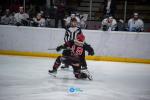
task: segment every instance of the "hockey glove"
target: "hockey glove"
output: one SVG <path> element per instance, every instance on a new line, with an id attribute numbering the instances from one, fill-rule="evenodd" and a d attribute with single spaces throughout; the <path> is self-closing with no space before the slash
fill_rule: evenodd
<path id="1" fill-rule="evenodd" d="M 56 49 L 57 53 L 58 52 L 62 49 L 62 46 L 58 46 Z"/>
<path id="2" fill-rule="evenodd" d="M 65 50 L 64 50 L 62 54 L 64 55 L 62 56 L 71 56 L 71 50 L 67 49 Z"/>
<path id="3" fill-rule="evenodd" d="M 92 55 L 90 56 L 94 55 L 94 52 L 88 52 L 88 55 Z"/>

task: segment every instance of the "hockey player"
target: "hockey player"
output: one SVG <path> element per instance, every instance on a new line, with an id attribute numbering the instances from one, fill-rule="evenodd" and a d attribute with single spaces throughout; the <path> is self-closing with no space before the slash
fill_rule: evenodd
<path id="1" fill-rule="evenodd" d="M 71 20 L 70 27 L 67 28 L 66 31 L 64 39 L 65 43 L 67 43 L 69 41 L 74 41 L 75 40 L 77 35 L 79 34 L 83 34 L 80 27 L 78 27 L 77 19 L 76 18 L 72 18 Z M 83 54 L 81 66 L 82 66 L 82 69 L 87 69 L 87 64 L 85 58 L 85 54 Z M 66 63 L 65 65 L 60 68 L 68 68 L 69 67 Z M 65 49 L 63 52 L 64 55 L 66 51 L 67 53 L 68 51 L 68 49 Z"/>
<path id="2" fill-rule="evenodd" d="M 81 29 L 82 28 L 78 27 L 78 23 L 76 18 L 72 18 L 70 24 L 70 26 L 66 28 L 66 30 L 64 38 L 64 42 L 67 43 L 67 42 L 72 40 L 73 42 L 75 40 L 77 35 L 82 33 Z M 65 65 L 60 68 L 68 68 L 69 67 L 66 63 Z M 67 47 L 63 52 L 65 55 L 65 52 L 69 52 L 68 51 Z"/>
<path id="3" fill-rule="evenodd" d="M 57 58 L 53 66 L 53 69 L 48 71 L 50 72 L 48 73 L 56 73 L 58 68 L 59 68 L 60 64 L 63 63 L 69 65 L 73 67 L 73 72 L 76 78 L 81 79 L 89 78 L 90 79 L 89 75 L 88 74 L 81 71 L 82 61 L 86 50 L 88 53 L 88 55 L 94 55 L 94 51 L 92 47 L 91 46 L 86 44 L 87 43 L 84 43 L 85 38 L 83 34 L 78 34 L 76 39 L 73 41 L 69 41 L 63 45 L 62 45 L 58 47 L 57 46 L 57 51 L 60 51 L 62 49 L 67 49 L 65 48 L 70 47 L 70 51 L 66 52 L 61 56 L 57 57 Z"/>

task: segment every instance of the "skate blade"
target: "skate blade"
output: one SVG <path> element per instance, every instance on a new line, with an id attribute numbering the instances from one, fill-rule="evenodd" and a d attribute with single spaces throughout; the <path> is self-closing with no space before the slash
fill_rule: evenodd
<path id="1" fill-rule="evenodd" d="M 58 73 L 49 73 L 48 71 L 48 74 L 54 77 L 56 77 L 56 74 Z"/>

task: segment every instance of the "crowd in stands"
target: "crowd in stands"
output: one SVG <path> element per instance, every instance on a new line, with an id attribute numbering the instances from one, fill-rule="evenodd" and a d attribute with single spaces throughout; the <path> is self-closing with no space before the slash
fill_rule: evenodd
<path id="1" fill-rule="evenodd" d="M 104 3 L 104 13 L 105 17 L 102 21 L 101 26 L 101 30 L 106 31 L 125 31 L 136 32 L 140 32 L 144 31 L 144 22 L 143 22 L 141 18 L 140 20 L 139 14 L 135 12 L 133 15 L 133 17 L 131 17 L 128 21 L 126 26 L 126 22 L 125 24 L 124 20 L 120 19 L 116 20 L 114 17 L 116 9 L 116 0 L 106 0 Z"/>
<path id="2" fill-rule="evenodd" d="M 101 26 L 101 30 L 106 31 L 123 31 L 138 32 L 143 32 L 144 30 L 144 22 L 143 22 L 141 18 L 140 20 L 138 13 L 134 13 L 132 18 L 129 19 L 127 25 L 126 25 L 122 19 L 119 19 L 117 22 L 116 19 L 115 19 L 111 16 L 109 16 L 102 20 Z"/>
<path id="3" fill-rule="evenodd" d="M 35 16 L 32 17 L 29 13 L 24 12 L 24 9 L 21 5 L 18 10 L 18 12 L 10 12 L 10 9 L 6 9 L 4 13 L 1 17 L 0 22 L 0 24 L 5 25 L 9 25 L 24 26 L 28 26 L 43 27 L 48 27 L 48 20 L 49 22 L 48 18 L 45 17 L 44 13 L 45 12 L 41 10 L 39 13 L 38 11 L 36 15 L 35 13 Z"/>
<path id="4" fill-rule="evenodd" d="M 50 12 L 49 12 L 46 10 L 40 10 L 36 12 L 34 8 L 34 7 L 31 6 L 29 10 L 25 12 L 24 8 L 21 6 L 19 7 L 17 12 L 11 12 L 11 9 L 6 9 L 2 14 L 0 8 L 0 24 L 4 25 L 8 25 L 25 26 L 44 27 L 53 27 L 57 28 L 60 27 L 64 28 L 69 26 L 72 18 L 76 18 L 79 27 L 83 28 L 81 29 L 86 29 L 88 25 L 86 24 L 88 16 L 88 14 L 79 14 L 78 12 L 74 12 L 68 13 L 66 15 L 66 11 L 65 4 L 62 2 L 61 2 L 54 6 L 54 10 Z M 114 12 L 115 7 L 110 5 L 112 1 L 111 0 L 107 0 L 107 1 L 104 12 L 106 16 L 104 18 L 101 23 L 99 30 L 108 31 L 125 31 L 136 32 L 140 32 L 144 31 L 144 22 L 139 18 L 139 14 L 138 13 L 134 13 L 132 18 L 128 20 L 128 22 L 126 25 L 125 23 L 122 19 L 116 20 L 114 17 Z M 55 19 L 53 23 L 51 25 L 51 21 L 54 19 Z M 59 26 L 59 21 L 62 24 L 60 25 Z M 112 6 L 114 9 L 111 9 Z M 50 15 L 52 14 L 53 16 Z M 26 13 L 27 12 L 29 13 Z"/>
<path id="5" fill-rule="evenodd" d="M 68 26 L 69 26 L 70 22 L 72 18 L 76 18 L 78 23 L 78 27 L 79 26 L 85 29 L 86 27 L 86 23 L 88 14 L 80 14 L 76 12 L 72 12 L 68 15 L 66 15 L 66 13 L 65 8 L 63 3 L 61 3 L 55 6 L 54 15 L 53 13 L 51 17 L 48 13 L 48 12 L 41 10 L 34 15 L 33 14 L 32 12 L 28 13 L 25 12 L 23 7 L 21 5 L 18 9 L 18 12 L 11 12 L 10 9 L 6 9 L 0 18 L 0 24 L 5 25 L 10 25 L 23 26 L 27 26 L 44 27 L 53 27 L 57 28 L 60 27 L 64 28 Z M 51 21 L 54 20 L 52 24 L 51 26 Z M 58 24 L 61 23 L 61 25 Z"/>

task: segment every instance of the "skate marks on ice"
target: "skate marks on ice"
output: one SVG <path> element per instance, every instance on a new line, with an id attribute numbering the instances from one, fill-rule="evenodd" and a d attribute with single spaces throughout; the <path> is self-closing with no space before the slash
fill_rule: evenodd
<path id="1" fill-rule="evenodd" d="M 73 72 L 73 71 L 72 67 L 68 67 L 70 68 L 59 68 L 56 73 L 49 73 L 48 71 L 48 75 L 49 74 L 51 78 L 63 79 L 66 80 L 64 79 L 73 80 L 82 80 L 86 81 L 87 80 L 92 81 L 93 79 L 92 74 L 88 71 L 90 70 L 80 70 L 84 73 L 87 73 L 88 77 L 84 79 L 78 79 L 74 77 L 70 78 L 68 76 L 72 76 Z M 64 76 L 64 73 L 67 74 L 67 75 Z M 60 73 L 63 73 L 63 74 L 60 75 Z M 70 72 L 72 74 L 70 75 L 69 74 Z M 62 77 L 63 75 L 64 77 Z M 58 74 L 57 75 L 57 73 L 58 73 Z"/>

